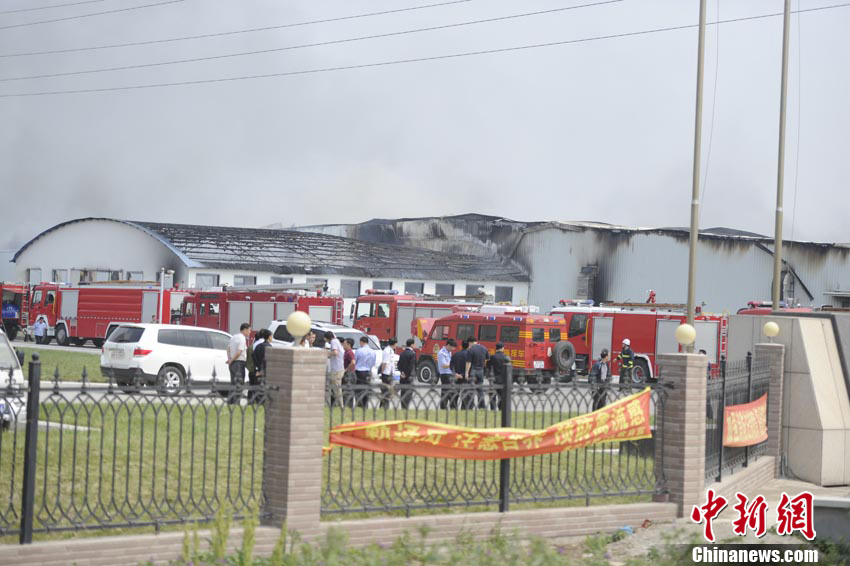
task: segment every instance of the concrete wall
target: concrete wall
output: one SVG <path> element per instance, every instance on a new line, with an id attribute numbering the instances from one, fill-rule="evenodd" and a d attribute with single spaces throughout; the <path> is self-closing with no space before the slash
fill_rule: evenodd
<path id="1" fill-rule="evenodd" d="M 774 316 L 731 316 L 729 332 L 729 360 L 740 359 L 753 344 L 763 340 L 762 329 L 765 322 L 772 321 L 780 325 L 780 334 L 774 341 L 785 345 L 783 428 L 782 442 L 789 472 L 800 479 L 824 486 L 850 484 L 850 400 L 839 355 L 839 346 L 830 320 L 825 318 Z"/>
<path id="2" fill-rule="evenodd" d="M 145 280 L 155 280 L 157 272 L 163 267 L 176 270 L 176 280 L 184 279 L 186 272 L 180 259 L 161 242 L 136 228 L 117 222 L 97 220 L 69 224 L 35 241 L 19 256 L 15 266 L 15 280 L 27 282 L 27 269 L 40 267 L 43 281 L 51 281 L 52 271 L 56 269 L 74 269 L 124 271 L 143 271 Z"/>

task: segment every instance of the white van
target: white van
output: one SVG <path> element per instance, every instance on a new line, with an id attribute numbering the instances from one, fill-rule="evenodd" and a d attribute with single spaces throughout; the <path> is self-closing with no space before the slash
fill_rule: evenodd
<path id="1" fill-rule="evenodd" d="M 229 383 L 230 377 L 227 361 L 227 348 L 231 335 L 221 331 L 193 326 L 152 324 L 128 324 L 120 325 L 112 331 L 103 347 L 101 358 L 101 372 L 106 377 L 112 377 L 121 388 L 128 391 L 140 385 L 156 384 L 161 393 L 174 394 L 184 389 L 190 371 L 192 381 L 212 381 L 214 371 L 219 381 Z"/>
<path id="2" fill-rule="evenodd" d="M 25 394 L 26 384 L 20 362 L 16 352 L 12 347 L 4 331 L 0 329 L 0 427 L 7 428 L 16 422 L 22 425 L 26 418 L 25 411 L 26 403 Z"/>

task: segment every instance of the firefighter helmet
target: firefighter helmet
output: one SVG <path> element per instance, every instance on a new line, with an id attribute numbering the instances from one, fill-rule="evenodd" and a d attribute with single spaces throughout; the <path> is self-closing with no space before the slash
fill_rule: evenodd
<path id="1" fill-rule="evenodd" d="M 622 344 L 627 345 L 625 346 L 630 346 L 630 340 L 628 338 L 624 338 L 626 339 L 623 339 Z"/>

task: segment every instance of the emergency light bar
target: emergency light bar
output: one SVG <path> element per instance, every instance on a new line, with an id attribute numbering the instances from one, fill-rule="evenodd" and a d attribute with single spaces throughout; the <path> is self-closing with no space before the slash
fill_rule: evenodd
<path id="1" fill-rule="evenodd" d="M 371 295 L 398 295 L 400 291 L 396 290 L 385 290 L 371 289 L 367 289 L 364 294 Z"/>
<path id="2" fill-rule="evenodd" d="M 589 299 L 585 300 L 567 299 L 561 299 L 558 303 L 562 306 L 594 306 L 594 301 Z"/>

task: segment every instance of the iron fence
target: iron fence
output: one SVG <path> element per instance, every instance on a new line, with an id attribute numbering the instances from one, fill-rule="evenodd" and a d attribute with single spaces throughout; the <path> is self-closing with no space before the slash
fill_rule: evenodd
<path id="1" fill-rule="evenodd" d="M 716 371 L 709 374 L 707 386 L 706 407 L 706 442 L 705 475 L 707 482 L 720 481 L 724 475 L 746 466 L 766 450 L 767 445 L 766 441 L 751 447 L 723 447 L 724 407 L 745 404 L 759 398 L 769 391 L 770 373 L 769 360 L 765 358 L 755 358 L 749 353 L 744 360 L 734 362 L 720 361 Z"/>
<path id="2" fill-rule="evenodd" d="M 413 510 L 458 507 L 495 507 L 504 512 L 513 503 L 578 500 L 589 505 L 592 498 L 647 496 L 664 492 L 666 488 L 661 462 L 656 460 L 655 444 L 663 442 L 662 419 L 667 391 L 660 385 L 654 385 L 651 396 L 653 438 L 639 441 L 600 444 L 560 453 L 492 461 L 428 458 L 367 452 L 336 446 L 324 459 L 321 510 L 324 516 L 348 513 L 397 512 L 409 515 Z M 463 384 L 441 385 L 397 385 L 390 391 L 379 386 L 349 385 L 342 390 L 343 406 L 334 406 L 331 388 L 327 388 L 326 429 L 347 422 L 417 419 L 472 428 L 505 427 L 541 429 L 570 418 L 591 412 L 595 404 L 599 407 L 640 391 L 642 386 L 613 385 L 602 388 L 584 382 L 531 387 L 518 384 L 507 386 L 490 381 L 475 387 Z"/>
<path id="3" fill-rule="evenodd" d="M 11 379 L 0 395 L 7 418 L 0 436 L 0 536 L 17 534 L 22 542 L 31 542 L 33 533 L 190 523 L 210 521 L 223 505 L 239 517 L 261 508 L 263 498 L 261 489 L 266 386 L 235 386 L 217 381 L 196 383 L 189 376 L 185 389 L 174 395 L 164 395 L 154 387 L 88 383 L 84 374 L 81 382 L 60 382 L 57 370 L 51 383 L 40 384 L 40 364 L 30 362 L 28 385 L 14 389 Z"/>

